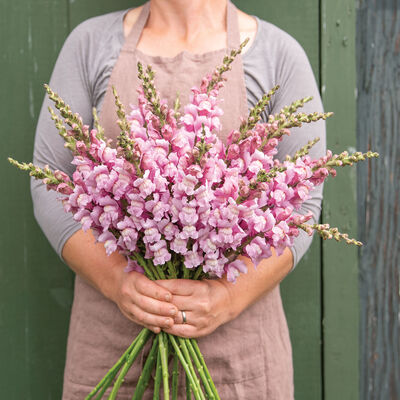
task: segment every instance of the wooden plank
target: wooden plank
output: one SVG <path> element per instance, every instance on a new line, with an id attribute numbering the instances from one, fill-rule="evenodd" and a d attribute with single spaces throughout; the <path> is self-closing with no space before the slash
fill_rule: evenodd
<path id="1" fill-rule="evenodd" d="M 310 249 L 293 273 L 286 278 L 281 287 L 282 296 L 292 341 L 295 382 L 295 398 L 299 400 L 321 399 L 322 394 L 321 325 L 321 269 L 320 240 L 315 238 Z M 273 1 L 242 0 L 233 2 L 242 10 L 274 24 L 290 34 L 303 46 L 310 60 L 317 79 L 319 81 L 319 61 L 320 57 L 319 28 L 319 0 L 311 0 L 296 2 L 289 0 L 283 0 L 278 3 Z"/>
<path id="2" fill-rule="evenodd" d="M 361 382 L 361 398 L 367 400 L 378 399 L 400 399 L 400 393 L 400 262 L 400 140 L 399 136 L 400 124 L 400 86 L 399 82 L 400 60 L 400 0 L 389 0 L 382 2 L 365 0 L 360 3 L 357 15 L 358 126 L 357 133 L 357 144 L 360 150 L 365 151 L 372 149 L 380 153 L 380 158 L 364 164 L 358 169 L 359 226 L 360 238 L 365 244 L 360 253 L 360 284 L 361 306 L 360 316 Z"/>
<path id="3" fill-rule="evenodd" d="M 358 324 L 358 275 L 357 248 L 326 241 L 323 245 L 323 329 L 324 367 L 324 392 L 326 400 L 335 399 L 358 399 L 358 359 L 359 355 Z M 353 0 L 341 0 L 335 1 L 321 0 L 322 33 L 321 54 L 322 59 L 321 66 L 322 93 L 325 109 L 336 113 L 328 122 L 327 127 L 328 148 L 335 152 L 354 149 L 356 141 L 355 129 L 356 115 L 355 90 L 356 81 L 355 68 L 355 5 Z M 337 178 L 328 180 L 325 186 L 323 206 L 323 221 L 338 227 L 352 236 L 356 236 L 357 213 L 356 200 L 356 168 L 339 171 Z"/>
<path id="4" fill-rule="evenodd" d="M 314 238 L 312 245 L 294 271 L 285 280 L 281 286 L 282 297 L 290 332 L 293 352 L 295 395 L 296 400 L 322 399 L 322 392 L 321 321 L 322 312 L 321 307 L 321 242 L 318 238 Z"/>
<path id="5" fill-rule="evenodd" d="M 66 3 L 55 0 L 27 0 L 15 2 L 0 1 L 0 39 L 2 52 L 1 61 L 0 118 L 2 122 L 0 157 L 0 171 L 3 190 L 1 198 L 1 221 L 2 229 L 0 235 L 1 272 L 0 285 L 0 352 L 2 361 L 0 365 L 0 377 L 1 397 L 7 399 L 37 399 L 60 398 L 66 338 L 70 308 L 71 275 L 50 248 L 33 218 L 29 189 L 29 177 L 8 165 L 7 156 L 11 155 L 20 160 L 31 160 L 35 126 L 44 93 L 42 84 L 47 81 L 59 49 L 67 33 Z"/>

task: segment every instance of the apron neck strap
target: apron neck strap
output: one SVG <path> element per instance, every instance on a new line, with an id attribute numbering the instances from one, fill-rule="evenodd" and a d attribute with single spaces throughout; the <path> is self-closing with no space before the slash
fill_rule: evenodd
<path id="1" fill-rule="evenodd" d="M 238 20 L 238 16 L 236 8 L 230 0 L 227 0 L 227 13 L 226 17 L 227 35 L 227 45 L 228 49 L 238 48 L 240 44 L 240 33 Z M 134 51 L 136 48 L 143 30 L 145 26 L 149 16 L 150 12 L 150 0 L 143 5 L 143 6 L 139 16 L 127 38 L 125 44 L 125 50 L 129 50 Z"/>
<path id="2" fill-rule="evenodd" d="M 132 28 L 126 40 L 125 45 L 125 50 L 129 50 L 134 51 L 136 48 L 143 30 L 145 26 L 149 16 L 150 12 L 150 0 L 143 5 L 143 6 L 138 18 Z"/>
<path id="3" fill-rule="evenodd" d="M 240 45 L 240 33 L 238 17 L 238 13 L 236 8 L 234 4 L 229 0 L 228 0 L 227 5 L 227 14 L 226 18 L 227 30 L 227 45 L 228 49 L 233 49 L 233 48 L 237 49 Z"/>

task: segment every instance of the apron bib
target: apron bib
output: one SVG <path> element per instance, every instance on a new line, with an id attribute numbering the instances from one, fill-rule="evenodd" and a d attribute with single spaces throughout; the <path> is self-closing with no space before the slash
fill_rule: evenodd
<path id="1" fill-rule="evenodd" d="M 280 295 L 279 285 L 233 320 L 225 324 L 208 336 L 198 339 L 199 344 L 222 400 L 293 400 L 293 377 L 291 348 L 288 330 Z M 172 58 L 150 56 L 143 53 L 136 48 L 150 12 L 150 2 L 144 5 L 139 17 L 128 36 L 121 51 L 111 74 L 100 115 L 100 122 L 108 136 L 114 142 L 120 131 L 116 123 L 116 115 L 112 85 L 116 89 L 128 113 L 130 104 L 137 104 L 137 89 L 140 84 L 137 74 L 137 61 L 144 65 L 151 64 L 155 72 L 155 86 L 171 107 L 178 91 L 182 105 L 188 103 L 191 87 L 200 84 L 202 78 L 220 64 L 225 54 L 240 45 L 240 35 L 236 7 L 228 0 L 227 7 L 227 48 L 202 54 L 194 54 L 184 51 Z M 69 331 L 64 381 L 63 400 L 82 400 L 92 389 L 118 359 L 142 328 L 122 315 L 117 306 L 76 275 L 74 298 Z M 227 82 L 220 92 L 223 109 L 221 139 L 225 141 L 229 132 L 240 125 L 240 117 L 247 116 L 248 112 L 242 60 L 239 54 L 232 65 L 232 69 L 226 73 Z M 149 346 L 147 346 L 131 368 L 119 392 L 118 399 L 131 399 Z M 179 399 L 186 399 L 184 376 L 181 369 Z M 143 399 L 152 400 L 152 394 L 146 393 Z"/>

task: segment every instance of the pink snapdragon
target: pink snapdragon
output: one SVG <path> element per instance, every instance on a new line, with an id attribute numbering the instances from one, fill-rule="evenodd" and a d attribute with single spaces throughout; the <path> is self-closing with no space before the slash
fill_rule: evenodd
<path id="1" fill-rule="evenodd" d="M 236 257 L 243 255 L 249 257 L 255 266 L 272 254 L 272 247 L 280 255 L 286 247 L 293 245 L 293 238 L 298 235 L 298 226 L 306 221 L 306 217 L 297 217 L 295 213 L 310 196 L 311 190 L 333 172 L 326 165 L 334 156 L 329 152 L 319 160 L 312 160 L 307 155 L 280 162 L 274 159 L 281 136 L 273 137 L 278 132 L 289 134 L 275 121 L 257 123 L 245 132 L 236 129 L 229 133 L 226 145 L 219 138 L 221 110 L 217 96 L 223 82 L 217 82 L 210 90 L 209 85 L 215 75 L 210 75 L 203 80 L 200 89 L 193 88 L 189 104 L 184 106 L 182 115 L 178 118 L 163 99 L 156 106 L 149 101 L 143 90 L 139 90 L 139 101 L 127 117 L 131 159 L 125 158 L 124 148 L 114 149 L 93 130 L 87 133 L 90 140 L 79 140 L 73 163 L 77 167 L 71 179 L 60 171 L 56 171 L 57 184 L 47 179 L 48 186 L 64 195 L 63 203 L 66 210 L 72 212 L 85 230 L 92 229 L 98 241 L 103 242 L 108 255 L 114 251 L 131 256 L 128 267 L 129 271 L 143 271 L 131 258 L 140 252 L 142 257 L 152 260 L 154 266 L 177 261 L 189 269 L 200 268 L 205 273 L 219 277 L 225 274 L 230 282 L 247 271 L 245 263 Z"/>

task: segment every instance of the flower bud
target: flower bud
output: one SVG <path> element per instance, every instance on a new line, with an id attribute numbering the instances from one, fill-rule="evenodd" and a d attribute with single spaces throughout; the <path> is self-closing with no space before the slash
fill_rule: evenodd
<path id="1" fill-rule="evenodd" d="M 68 182 L 70 180 L 68 176 L 68 175 L 63 172 L 59 170 L 55 170 L 54 173 L 55 178 L 60 181 Z"/>

